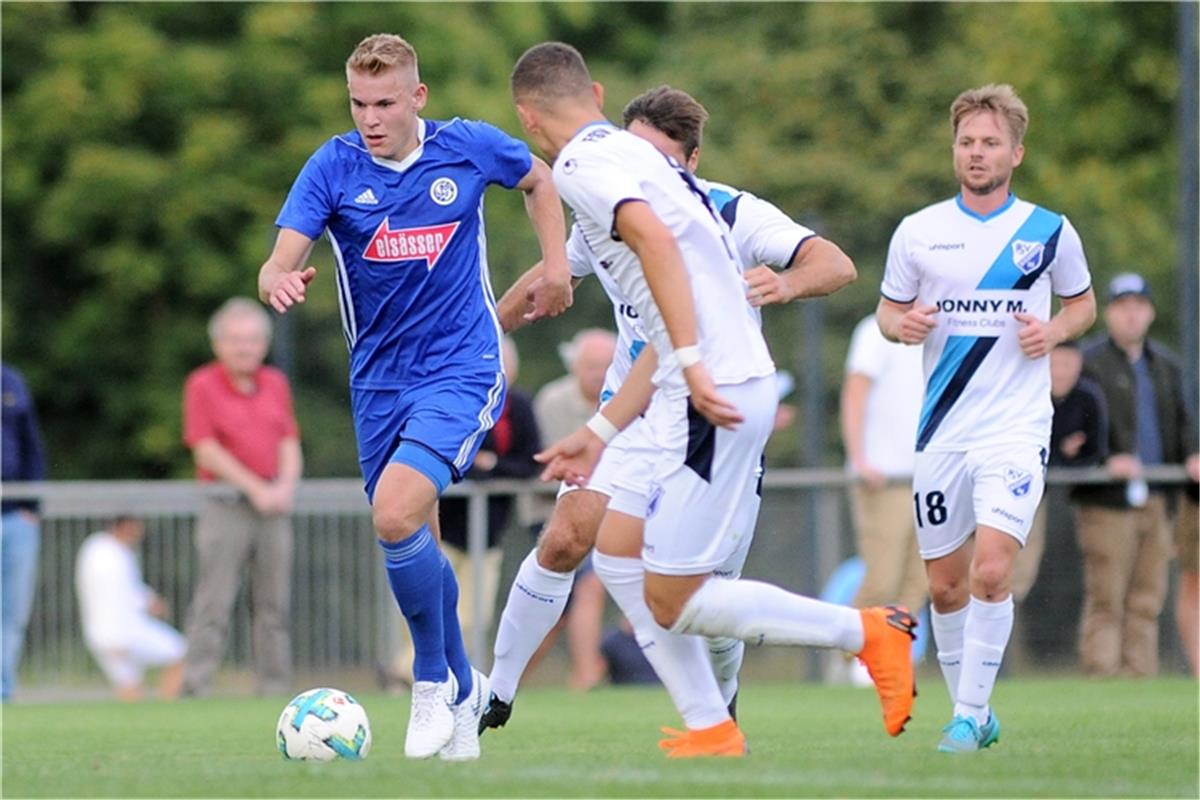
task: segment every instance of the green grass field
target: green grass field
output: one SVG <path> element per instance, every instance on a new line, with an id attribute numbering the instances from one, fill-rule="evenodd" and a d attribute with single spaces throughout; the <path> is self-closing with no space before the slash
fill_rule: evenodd
<path id="1" fill-rule="evenodd" d="M 240 697 L 125 706 L 107 702 L 8 706 L 3 713 L 3 796 L 8 797 L 737 797 L 1198 797 L 1198 684 L 1180 677 L 1147 682 L 1064 679 L 1003 679 L 993 699 L 1004 728 L 998 745 L 970 757 L 939 754 L 934 748 L 950 710 L 942 684 L 926 679 L 907 733 L 893 740 L 883 732 L 873 691 L 808 684 L 746 685 L 739 702 L 740 718 L 753 750 L 747 759 L 667 762 L 656 748 L 658 724 L 677 724 L 667 697 L 659 688 L 603 689 L 584 695 L 537 688 L 522 694 L 507 728 L 484 735 L 482 760 L 474 763 L 411 762 L 402 757 L 408 698 L 360 694 L 373 722 L 374 747 L 366 762 L 317 764 L 284 761 L 274 748 L 274 724 L 284 702 Z"/>

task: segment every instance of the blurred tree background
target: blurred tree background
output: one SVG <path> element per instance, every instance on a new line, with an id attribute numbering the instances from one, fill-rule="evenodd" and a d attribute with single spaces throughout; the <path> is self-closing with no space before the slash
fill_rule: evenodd
<path id="1" fill-rule="evenodd" d="M 1032 110 L 1026 160 L 1014 182 L 1020 196 L 1069 215 L 1083 238 L 1098 288 L 1119 270 L 1142 270 L 1163 300 L 1154 333 L 1169 344 L 1178 342 L 1176 288 L 1179 72 L 1174 4 L 1056 4 L 267 3 L 5 3 L 1 6 L 3 107 L 2 316 L 3 358 L 27 373 L 40 406 L 55 478 L 183 477 L 192 469 L 180 437 L 180 392 L 185 374 L 211 357 L 204 326 L 210 313 L 231 294 L 254 296 L 256 273 L 274 239 L 273 220 L 291 182 L 310 153 L 331 135 L 350 128 L 342 63 L 366 34 L 390 30 L 411 39 L 420 54 L 422 77 L 431 87 L 427 117 L 480 117 L 520 136 L 506 86 L 512 63 L 530 44 L 556 38 L 578 46 L 607 90 L 607 112 L 615 119 L 629 97 L 662 82 L 690 91 L 711 110 L 700 174 L 756 192 L 841 245 L 859 265 L 859 282 L 825 301 L 768 310 L 765 324 L 778 362 L 816 389 L 801 417 L 821 435 L 803 446 L 799 429 L 780 433 L 771 446 L 775 464 L 837 464 L 836 398 L 849 332 L 875 304 L 890 232 L 904 215 L 956 192 L 950 162 L 949 103 L 963 88 L 993 81 L 1014 83 Z M 319 244 L 314 260 L 320 271 L 307 304 L 277 327 L 276 357 L 293 375 L 310 476 L 355 476 L 357 469 L 329 248 Z M 570 313 L 516 334 L 523 358 L 520 384 L 531 390 L 563 372 L 554 345 L 585 325 L 612 325 L 608 306 L 595 285 L 582 288 Z M 488 198 L 489 256 L 498 294 L 538 256 L 517 193 L 495 190 Z"/>

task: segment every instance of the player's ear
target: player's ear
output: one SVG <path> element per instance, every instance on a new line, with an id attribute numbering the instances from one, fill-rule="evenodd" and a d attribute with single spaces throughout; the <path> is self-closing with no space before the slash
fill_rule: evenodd
<path id="1" fill-rule="evenodd" d="M 686 165 L 685 165 L 689 172 L 696 173 L 700 159 L 700 153 L 701 149 L 697 145 L 688 156 Z"/>
<path id="2" fill-rule="evenodd" d="M 1023 144 L 1018 144 L 1014 149 L 1013 161 L 1012 166 L 1014 168 L 1020 165 L 1023 159 L 1024 151 Z"/>
<path id="3" fill-rule="evenodd" d="M 530 107 L 518 102 L 515 107 L 519 119 L 524 130 L 530 135 L 534 134 L 537 129 L 537 122 L 536 115 Z"/>
<path id="4" fill-rule="evenodd" d="M 426 105 L 428 97 L 428 89 L 427 85 L 423 83 L 419 83 L 414 92 L 413 96 L 414 104 L 414 110 L 419 113 Z"/>
<path id="5" fill-rule="evenodd" d="M 603 109 L 604 105 L 604 87 L 598 82 L 592 82 L 592 94 L 598 108 Z"/>

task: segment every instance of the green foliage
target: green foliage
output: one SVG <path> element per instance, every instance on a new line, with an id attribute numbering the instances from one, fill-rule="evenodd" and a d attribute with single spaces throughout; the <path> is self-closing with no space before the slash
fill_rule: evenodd
<path id="1" fill-rule="evenodd" d="M 1171 4 L 1088 4 L 246 3 L 59 4 L 6 3 L 1 6 L 3 66 L 3 356 L 26 371 L 42 408 L 55 478 L 181 476 L 191 469 L 179 436 L 179 395 L 185 373 L 210 357 L 204 331 L 206 317 L 230 294 L 254 295 L 256 271 L 272 245 L 274 214 L 306 157 L 330 135 L 350 128 L 341 65 L 354 44 L 369 33 L 389 29 L 413 39 L 430 92 L 429 117 L 481 117 L 519 135 L 506 86 L 512 63 L 530 44 L 552 37 L 580 46 L 607 93 L 610 117 L 635 93 L 664 81 L 694 93 L 712 111 L 701 174 L 763 195 L 842 246 L 859 267 L 859 281 L 822 303 L 824 334 L 820 343 L 805 340 L 796 308 L 768 310 L 766 325 L 778 362 L 802 375 L 817 369 L 826 387 L 822 408 L 805 409 L 805 418 L 832 421 L 847 339 L 855 322 L 874 307 L 889 236 L 902 216 L 955 192 L 949 157 L 948 105 L 959 90 L 988 81 L 1013 82 L 1030 106 L 1032 122 L 1015 188 L 1022 196 L 1068 214 L 1082 234 L 1098 287 L 1121 269 L 1143 270 L 1165 299 L 1175 287 L 1178 70 L 1174 41 L 1177 9 Z M 278 332 L 279 357 L 292 365 L 311 476 L 354 474 L 356 462 L 346 402 L 345 363 L 328 248 L 320 245 L 313 259 L 320 272 L 309 303 Z M 610 314 L 597 288 L 587 286 L 570 314 L 516 334 L 524 355 L 521 383 L 531 389 L 562 372 L 553 345 L 584 325 L 609 325 Z M 489 254 L 498 294 L 539 255 L 518 194 L 497 189 L 488 196 Z M 836 462 L 836 426 L 828 423 L 825 453 L 803 455 L 789 433 L 774 446 L 778 461 Z M 1156 334 L 1174 341 L 1176 307 L 1163 303 Z"/>
<path id="2" fill-rule="evenodd" d="M 680 724 L 662 687 L 601 688 L 585 694 L 545 689 L 523 689 L 511 722 L 481 738 L 482 759 L 470 764 L 408 760 L 402 756 L 407 699 L 358 691 L 341 676 L 325 676 L 316 683 L 350 689 L 368 712 L 373 734 L 372 751 L 363 762 L 305 763 L 284 761 L 275 748 L 272 729 L 287 698 L 208 698 L 133 706 L 104 702 L 10 705 L 5 708 L 4 764 L 7 797 L 639 797 L 731 798 L 744 797 L 1195 797 L 1198 791 L 1196 683 L 1182 676 L 1148 681 L 1009 679 L 998 683 L 994 703 L 1004 725 L 999 743 L 978 755 L 948 756 L 934 750 L 950 711 L 939 675 L 929 674 L 905 734 L 890 740 L 881 728 L 875 693 L 853 687 L 744 681 L 739 698 L 739 718 L 753 750 L 747 758 L 668 761 L 656 746 L 659 725 Z"/>

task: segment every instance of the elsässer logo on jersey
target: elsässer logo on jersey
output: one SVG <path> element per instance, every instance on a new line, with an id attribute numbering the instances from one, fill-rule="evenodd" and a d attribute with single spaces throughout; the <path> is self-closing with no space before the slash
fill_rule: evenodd
<path id="1" fill-rule="evenodd" d="M 426 260 L 427 269 L 431 270 L 441 256 L 459 226 L 459 221 L 435 225 L 391 230 L 389 223 L 389 219 L 385 218 L 374 233 L 363 254 L 365 260 L 378 262 L 393 263 L 414 260 Z"/>

